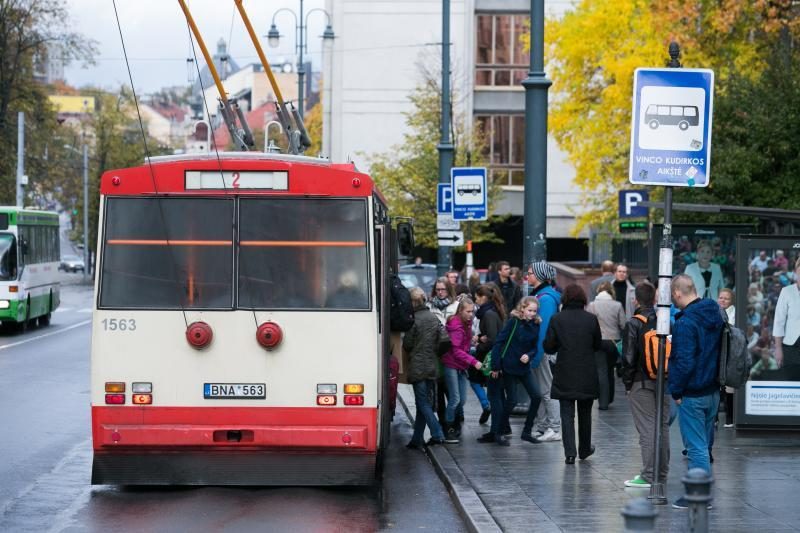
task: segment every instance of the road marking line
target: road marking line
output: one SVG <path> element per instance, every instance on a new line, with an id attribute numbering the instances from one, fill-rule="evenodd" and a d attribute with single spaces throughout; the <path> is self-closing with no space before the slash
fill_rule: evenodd
<path id="1" fill-rule="evenodd" d="M 90 319 L 72 325 L 59 330 L 47 333 L 41 335 L 13 343 L 5 345 L 0 346 L 0 350 L 4 350 L 13 347 L 44 338 L 58 334 L 89 324 L 93 321 Z"/>
<path id="2" fill-rule="evenodd" d="M 91 308 L 84 308 L 77 311 L 79 313 L 90 313 L 94 310 Z"/>
<path id="3" fill-rule="evenodd" d="M 74 308 L 67 307 L 61 308 L 63 307 L 59 307 L 53 312 L 56 313 L 70 311 Z"/>

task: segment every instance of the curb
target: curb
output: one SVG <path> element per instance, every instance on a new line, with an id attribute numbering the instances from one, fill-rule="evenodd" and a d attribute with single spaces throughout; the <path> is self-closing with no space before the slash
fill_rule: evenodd
<path id="1" fill-rule="evenodd" d="M 448 490 L 459 514 L 467 525 L 467 529 L 472 533 L 491 532 L 498 532 L 502 531 L 482 501 L 473 488 L 455 460 L 445 446 L 424 446 L 425 452 L 434 467 L 437 474 Z M 411 423 L 414 424 L 414 419 L 402 395 L 398 393 L 397 397 Z"/>

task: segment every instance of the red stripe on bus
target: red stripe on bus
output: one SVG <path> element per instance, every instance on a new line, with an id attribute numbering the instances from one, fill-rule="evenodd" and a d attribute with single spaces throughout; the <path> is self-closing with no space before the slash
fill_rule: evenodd
<path id="1" fill-rule="evenodd" d="M 240 246 L 265 247 L 345 247 L 365 247 L 366 243 L 362 241 L 240 241 Z"/>
<path id="2" fill-rule="evenodd" d="M 231 246 L 233 241 L 215 240 L 153 240 L 131 239 L 111 239 L 106 241 L 106 244 L 113 245 L 141 245 L 164 246 L 168 245 L 181 246 Z"/>
<path id="3" fill-rule="evenodd" d="M 146 406 L 92 406 L 92 425 L 94 449 L 100 451 L 125 448 L 144 451 L 148 449 L 221 448 L 244 447 L 248 448 L 325 449 L 338 452 L 350 449 L 360 452 L 376 452 L 378 408 L 312 407 L 299 408 L 285 407 L 169 407 Z M 240 432 L 241 440 L 227 440 L 228 432 Z"/>

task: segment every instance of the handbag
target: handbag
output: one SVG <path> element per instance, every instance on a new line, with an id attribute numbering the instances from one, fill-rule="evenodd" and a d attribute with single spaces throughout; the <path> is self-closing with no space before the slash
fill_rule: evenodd
<path id="1" fill-rule="evenodd" d="M 445 328 L 440 324 L 438 331 L 437 356 L 441 357 L 445 354 L 450 350 L 452 346 L 452 342 Z"/>
<path id="2" fill-rule="evenodd" d="M 481 371 L 484 375 L 488 377 L 491 373 L 492 359 L 492 355 L 493 351 L 489 351 L 485 358 Z M 512 329 L 512 331 L 507 340 L 502 352 L 500 356 L 500 360 L 502 360 L 507 350 L 515 332 L 519 320 L 514 319 L 514 323 Z"/>

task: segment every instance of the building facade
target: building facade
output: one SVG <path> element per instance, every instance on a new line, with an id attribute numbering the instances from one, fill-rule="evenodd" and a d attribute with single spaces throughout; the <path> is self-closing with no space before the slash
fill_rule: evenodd
<path id="1" fill-rule="evenodd" d="M 369 155 L 386 152 L 400 143 L 406 130 L 406 113 L 412 111 L 408 96 L 422 81 L 422 68 L 439 73 L 441 64 L 442 0 L 419 0 L 399 2 L 388 0 L 327 0 L 326 5 L 336 27 L 337 37 L 331 52 L 324 60 L 323 74 L 329 73 L 330 84 L 323 79 L 324 137 L 323 152 L 334 160 L 352 159 L 362 168 L 369 169 Z M 498 233 L 505 236 L 510 248 L 491 247 L 493 254 L 506 253 L 511 259 L 522 256 L 522 227 L 524 183 L 524 128 L 525 94 L 521 83 L 529 71 L 529 57 L 519 38 L 529 30 L 530 0 L 452 0 L 450 21 L 451 47 L 451 82 L 455 93 L 454 110 L 481 127 L 488 142 L 489 173 L 492 180 L 503 188 L 504 195 L 494 214 L 511 216 Z M 563 260 L 584 261 L 588 259 L 587 235 L 572 236 L 576 212 L 580 205 L 580 192 L 574 183 L 575 171 L 552 138 L 548 143 L 548 207 L 547 226 L 549 258 Z M 548 9 L 563 7 L 563 3 L 553 3 Z M 476 245 L 476 256 L 480 256 L 480 246 Z"/>

